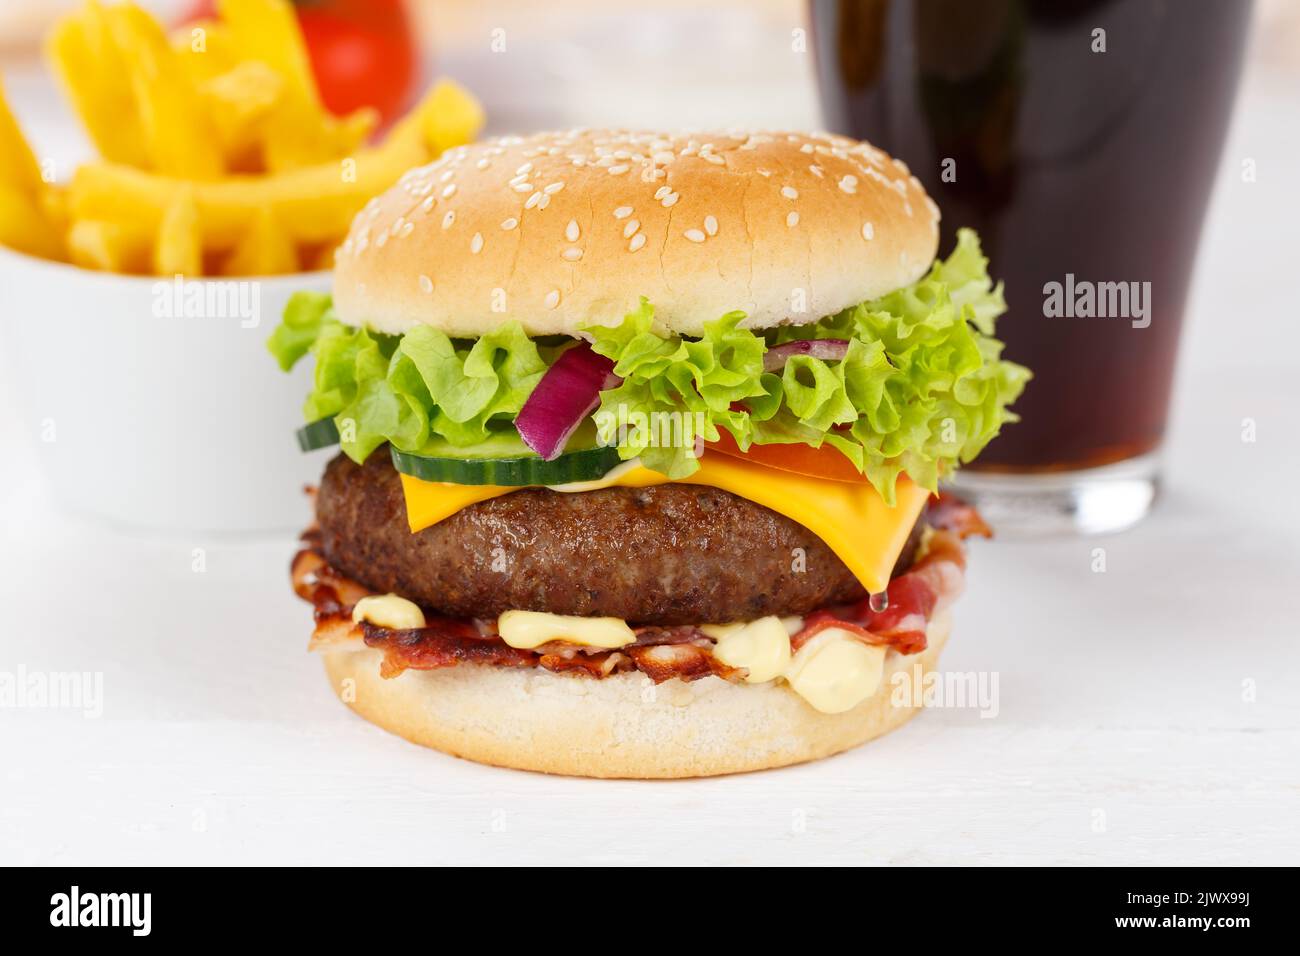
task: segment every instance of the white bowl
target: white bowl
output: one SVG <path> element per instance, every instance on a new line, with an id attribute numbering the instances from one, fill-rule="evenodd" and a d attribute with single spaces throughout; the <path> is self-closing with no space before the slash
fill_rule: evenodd
<path id="1" fill-rule="evenodd" d="M 67 508 L 128 525 L 162 531 L 256 532 L 295 529 L 309 517 L 302 486 L 318 481 L 326 453 L 301 454 L 294 436 L 310 384 L 310 360 L 287 375 L 280 370 L 264 345 L 291 294 L 300 290 L 328 291 L 329 272 L 235 279 L 172 280 L 102 273 L 38 259 L 0 248 L 0 318 L 7 375 L 57 501 Z"/>

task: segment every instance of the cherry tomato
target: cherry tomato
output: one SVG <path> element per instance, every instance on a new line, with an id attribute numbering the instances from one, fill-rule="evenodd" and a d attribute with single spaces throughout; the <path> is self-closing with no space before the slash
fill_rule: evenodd
<path id="1" fill-rule="evenodd" d="M 365 106 L 377 108 L 383 126 L 399 116 L 411 100 L 418 77 L 419 52 L 403 0 L 299 0 L 294 5 L 322 101 L 330 112 L 340 116 Z M 185 23 L 217 17 L 215 0 L 197 0 L 180 22 Z"/>

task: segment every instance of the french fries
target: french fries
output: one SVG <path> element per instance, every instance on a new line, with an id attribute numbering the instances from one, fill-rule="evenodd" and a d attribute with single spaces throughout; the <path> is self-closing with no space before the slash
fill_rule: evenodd
<path id="1" fill-rule="evenodd" d="M 62 235 L 63 212 L 59 198 L 43 180 L 37 159 L 24 138 L 0 87 L 0 244 L 38 257 L 59 259 L 64 257 L 64 243 Z"/>
<path id="2" fill-rule="evenodd" d="M 270 275 L 294 272 L 298 267 L 298 257 L 293 239 L 276 221 L 273 213 L 267 208 L 262 208 L 255 214 L 252 227 L 244 233 L 231 255 L 225 260 L 222 271 L 226 276 Z"/>
<path id="3" fill-rule="evenodd" d="M 217 20 L 196 23 L 171 35 L 134 3 L 105 4 L 91 0 L 59 21 L 47 41 L 48 56 L 101 158 L 78 167 L 64 189 L 43 182 L 39 165 L 0 93 L 0 243 L 37 256 L 65 259 L 83 267 L 131 273 L 261 275 L 327 267 L 358 209 L 409 170 L 476 136 L 485 120 L 474 97 L 450 81 L 441 81 L 376 145 L 367 145 L 379 118 L 370 108 L 335 117 L 324 108 L 293 8 L 286 0 L 217 0 Z"/>
<path id="4" fill-rule="evenodd" d="M 64 17 L 56 25 L 47 42 L 47 56 L 99 153 L 109 161 L 145 168 L 148 163 L 141 118 L 135 106 L 135 92 L 124 53 L 117 43 L 103 7 L 92 1 L 79 11 Z"/>
<path id="5" fill-rule="evenodd" d="M 53 224 L 43 213 L 39 202 L 33 197 L 5 183 L 0 183 L 0 244 L 34 256 L 51 259 L 64 259 L 64 249 L 62 237 Z"/>
<path id="6" fill-rule="evenodd" d="M 140 274 L 149 272 L 149 256 L 152 239 L 150 232 L 122 222 L 104 220 L 82 219 L 72 223 L 67 235 L 67 244 L 71 263 L 85 268 L 118 273 Z"/>
<path id="7" fill-rule="evenodd" d="M 156 229 L 166 209 L 180 191 L 191 188 L 200 218 L 204 247 L 230 250 L 262 209 L 267 209 L 297 243 L 316 244 L 343 237 L 356 211 L 372 196 L 384 190 L 410 168 L 428 161 L 434 154 L 423 139 L 422 122 L 410 123 L 410 116 L 398 124 L 379 147 L 358 152 L 357 156 L 273 175 L 228 177 L 215 182 L 194 182 L 158 175 L 119 164 L 89 163 L 76 170 L 69 190 L 70 210 L 72 217 L 118 220 L 131 216 Z"/>
<path id="8" fill-rule="evenodd" d="M 44 186 L 37 159 L 22 134 L 17 122 L 5 99 L 3 85 L 0 83 L 0 183 L 33 197 Z"/>
<path id="9" fill-rule="evenodd" d="M 202 255 L 203 251 L 197 210 L 192 189 L 182 189 L 176 193 L 163 211 L 153 255 L 153 271 L 159 275 L 183 275 L 196 276 L 202 274 Z"/>
<path id="10" fill-rule="evenodd" d="M 113 40 L 129 65 L 131 84 L 144 147 L 151 168 L 165 174 L 196 179 L 216 179 L 223 173 L 222 156 L 211 148 L 214 137 L 208 114 L 204 111 L 182 63 L 176 55 L 160 25 L 141 9 L 128 2 L 104 10 Z"/>

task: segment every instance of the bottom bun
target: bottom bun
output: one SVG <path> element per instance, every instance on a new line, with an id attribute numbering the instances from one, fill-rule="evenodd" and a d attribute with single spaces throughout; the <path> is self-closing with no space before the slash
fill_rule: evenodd
<path id="1" fill-rule="evenodd" d="M 882 735 L 905 723 L 920 706 L 894 706 L 892 674 L 920 666 L 925 674 L 933 670 L 949 634 L 951 618 L 946 612 L 930 624 L 927 650 L 913 656 L 887 655 L 883 682 L 875 694 L 846 713 L 824 714 L 814 709 L 783 682 L 749 685 L 708 677 L 689 683 L 674 679 L 656 686 L 643 673 L 622 673 L 602 679 L 556 674 L 542 669 L 465 665 L 430 671 L 408 670 L 392 680 L 380 677 L 381 652 L 369 648 L 325 653 L 325 667 L 336 693 L 360 716 L 410 741 L 482 763 L 548 773 L 606 778 L 671 778 L 717 775 L 785 766 L 832 755 Z"/>

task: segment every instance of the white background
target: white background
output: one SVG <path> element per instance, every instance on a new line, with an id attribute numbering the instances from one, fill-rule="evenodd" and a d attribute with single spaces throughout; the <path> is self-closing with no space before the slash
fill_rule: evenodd
<path id="1" fill-rule="evenodd" d="M 102 671 L 105 699 L 102 719 L 57 711 L 0 709 L 0 862 L 11 863 L 812 863 L 1300 863 L 1300 597 L 1300 307 L 1297 303 L 1300 125 L 1293 81 L 1256 57 L 1247 76 L 1216 189 L 1194 285 L 1166 465 L 1167 489 L 1155 515 L 1134 532 L 1102 539 L 976 545 L 945 668 L 998 673 L 1001 711 L 989 720 L 970 710 L 929 711 L 895 734 L 846 755 L 804 767 L 714 780 L 652 783 L 569 780 L 481 767 L 414 747 L 359 720 L 334 700 L 305 646 L 311 612 L 287 588 L 293 535 L 234 541 L 202 536 L 140 537 L 56 512 L 41 488 L 39 418 L 20 414 L 11 395 L 0 404 L 0 670 Z M 661 104 L 687 98 L 694 122 L 764 121 L 809 126 L 813 98 L 805 62 L 774 60 L 711 97 L 661 87 L 629 101 L 638 121 L 674 119 Z M 46 155 L 75 157 L 79 141 L 45 77 L 20 65 L 6 76 L 11 99 Z M 599 116 L 618 102 L 619 90 L 585 82 L 580 69 L 561 108 Z M 87 482 L 99 468 L 130 467 L 129 462 L 87 462 Z M 1241 163 L 1257 163 L 1258 182 L 1241 182 Z M 3 321 L 58 322 L 58 317 L 3 315 Z M 1091 571 L 1097 547 L 1105 548 L 1106 573 Z M 1242 442 L 1244 419 L 1256 422 L 1257 441 Z M 203 549 L 206 571 L 194 572 L 195 549 Z"/>

